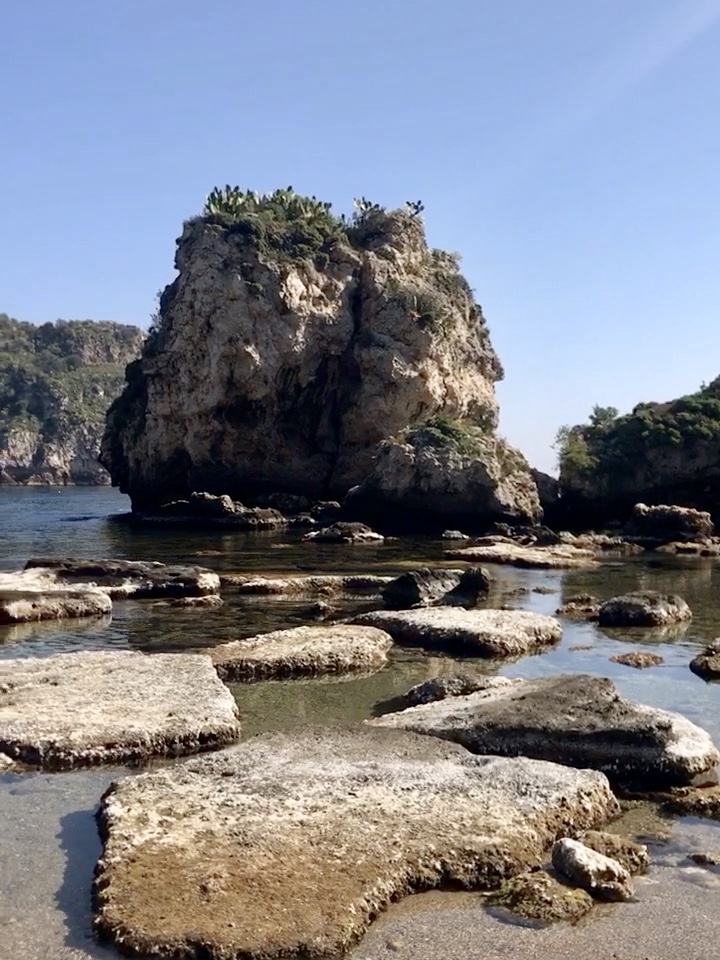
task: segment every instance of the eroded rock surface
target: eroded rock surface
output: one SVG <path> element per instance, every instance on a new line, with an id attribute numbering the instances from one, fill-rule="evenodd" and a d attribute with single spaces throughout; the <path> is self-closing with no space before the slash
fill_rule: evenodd
<path id="1" fill-rule="evenodd" d="M 580 569 L 591 568 L 597 564 L 593 551 L 565 545 L 542 547 L 528 547 L 509 541 L 496 540 L 496 542 L 445 551 L 445 556 L 450 559 L 457 559 L 480 563 L 490 563 L 505 564 L 523 568 L 554 569 Z"/>
<path id="2" fill-rule="evenodd" d="M 299 598 L 332 597 L 345 595 L 354 596 L 379 596 L 383 588 L 395 578 L 389 576 L 373 575 L 307 575 L 279 577 L 250 576 L 242 574 L 219 574 L 222 587 L 246 596 L 270 596 Z"/>
<path id="3" fill-rule="evenodd" d="M 674 505 L 662 504 L 649 506 L 639 502 L 634 508 L 632 518 L 627 528 L 628 534 L 661 542 L 678 541 L 682 542 L 699 541 L 712 537 L 714 528 L 710 513 L 691 508 Z"/>
<path id="4" fill-rule="evenodd" d="M 100 818 L 105 843 L 96 878 L 97 929 L 126 949 L 166 957 L 203 955 L 213 960 L 233 956 L 264 960 L 302 955 L 329 957 L 342 953 L 389 903 L 409 893 L 448 883 L 470 888 L 488 888 L 538 862 L 551 843 L 569 828 L 589 828 L 618 813 L 618 805 L 602 774 L 528 760 L 473 756 L 458 746 L 397 731 L 360 728 L 263 735 L 217 755 L 115 782 L 103 797 Z"/>
<path id="5" fill-rule="evenodd" d="M 613 833 L 595 830 L 583 831 L 577 838 L 586 846 L 617 861 L 632 875 L 645 873 L 650 863 L 650 858 L 647 846 Z"/>
<path id="6" fill-rule="evenodd" d="M 109 596 L 99 590 L 92 589 L 78 590 L 60 590 L 54 585 L 47 583 L 47 591 L 23 589 L 22 578 L 18 577 L 18 585 L 14 588 L 0 586 L 0 624 L 30 623 L 39 621 L 93 617 L 106 615 L 112 612 L 112 602 Z"/>
<path id="7" fill-rule="evenodd" d="M 611 662 L 617 663 L 639 669 L 644 669 L 663 664 L 664 660 L 662 656 L 646 651 L 631 651 L 623 654 L 614 655 L 609 658 Z"/>
<path id="8" fill-rule="evenodd" d="M 358 672 L 367 673 L 380 669 L 385 665 L 392 640 L 387 633 L 373 627 L 337 624 L 305 626 L 276 631 L 241 640 L 225 643 L 209 651 L 218 673 L 224 680 L 249 682 L 261 680 Z"/>
<path id="9" fill-rule="evenodd" d="M 692 672 L 706 680 L 711 680 L 720 679 L 720 638 L 717 638 L 690 662 L 690 668 Z"/>
<path id="10" fill-rule="evenodd" d="M 220 580 L 217 574 L 203 567 L 180 565 L 166 565 L 157 561 L 132 561 L 115 559 L 33 558 L 26 563 L 26 572 L 36 571 L 38 575 L 63 585 L 72 584 L 96 587 L 110 597 L 143 599 L 147 598 L 216 595 L 220 589 Z"/>
<path id="11" fill-rule="evenodd" d="M 594 902 L 589 893 L 576 887 L 545 870 L 534 870 L 519 874 L 504 881 L 498 889 L 489 896 L 488 901 L 491 905 L 503 907 L 524 918 L 541 923 L 564 922 L 574 923 L 592 909 Z"/>
<path id="12" fill-rule="evenodd" d="M 382 589 L 382 596 L 385 603 L 390 609 L 406 609 L 420 605 L 445 604 L 471 607 L 476 605 L 480 599 L 485 597 L 490 589 L 491 579 L 487 571 L 481 568 L 475 568 L 455 570 L 441 567 L 434 568 L 425 567 L 404 574 L 392 581 Z"/>
<path id="13" fill-rule="evenodd" d="M 634 891 L 630 874 L 618 861 L 596 851 L 576 840 L 567 837 L 557 840 L 552 849 L 552 864 L 555 869 L 580 887 L 599 899 L 617 901 L 626 901 L 632 898 Z"/>
<path id="14" fill-rule="evenodd" d="M 352 622 L 377 627 L 388 632 L 396 643 L 461 652 L 469 655 L 487 657 L 513 657 L 539 650 L 559 642 L 563 632 L 558 621 L 548 616 L 524 611 L 487 609 L 470 611 L 453 605 L 403 611 L 373 611 L 356 616 Z"/>
<path id="15" fill-rule="evenodd" d="M 519 681 L 501 677 L 473 676 L 460 674 L 452 676 L 440 676 L 423 681 L 392 701 L 392 706 L 395 711 L 405 709 L 409 707 L 444 699 L 448 697 L 463 696 L 482 690 L 490 689 L 497 686 L 507 686 Z"/>
<path id="16" fill-rule="evenodd" d="M 598 598 L 590 594 L 580 594 L 569 597 L 556 611 L 556 615 L 566 617 L 570 619 L 585 620 L 597 620 L 601 603 Z"/>
<path id="17" fill-rule="evenodd" d="M 629 626 L 662 626 L 689 621 L 692 617 L 692 611 L 683 598 L 674 594 L 663 594 L 656 591 L 647 590 L 636 592 L 613 598 L 601 604 L 598 611 L 598 620 L 601 626 Z"/>
<path id="18" fill-rule="evenodd" d="M 132 652 L 92 652 L 61 654 L 45 658 L 0 659 L 0 754 L 34 765 L 53 770 L 165 756 L 177 756 L 214 748 L 236 741 L 240 731 L 234 699 L 216 675 L 208 656 L 191 654 L 143 654 Z"/>
<path id="19" fill-rule="evenodd" d="M 623 699 L 610 680 L 587 675 L 561 675 L 517 682 L 506 686 L 496 685 L 466 696 L 454 697 L 388 714 L 368 722 L 376 725 L 403 728 L 455 741 L 474 752 L 514 756 L 519 754 L 602 771 L 618 784 L 639 784 L 646 789 L 659 784 L 688 784 L 696 775 L 710 770 L 720 758 L 709 734 L 681 715 Z"/>

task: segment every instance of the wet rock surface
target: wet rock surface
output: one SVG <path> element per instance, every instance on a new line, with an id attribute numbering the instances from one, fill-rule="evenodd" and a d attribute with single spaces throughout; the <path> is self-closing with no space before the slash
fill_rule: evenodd
<path id="1" fill-rule="evenodd" d="M 211 595 L 219 593 L 220 581 L 219 576 L 206 568 L 187 565 L 168 565 L 154 561 L 133 561 L 117 559 L 33 558 L 26 563 L 26 571 L 34 570 L 59 584 L 89 585 L 97 588 L 114 598 L 132 598 L 136 599 Z"/>
<path id="2" fill-rule="evenodd" d="M 96 589 L 74 590 L 59 590 L 56 585 L 47 584 L 47 593 L 22 588 L 22 578 L 18 577 L 18 584 L 16 588 L 0 586 L 0 624 L 30 623 L 40 621 L 70 619 L 104 616 L 112 612 L 112 600 L 104 593 Z"/>
<path id="3" fill-rule="evenodd" d="M 615 784 L 641 784 L 644 789 L 665 784 L 686 784 L 715 765 L 720 757 L 708 733 L 678 714 L 622 699 L 611 680 L 579 674 L 520 681 L 508 686 L 495 686 L 462 697 L 453 697 L 373 719 L 370 724 L 406 729 L 455 741 L 474 752 L 513 756 L 522 755 L 603 771 Z"/>
<path id="4" fill-rule="evenodd" d="M 664 594 L 656 591 L 646 590 L 615 597 L 601 604 L 598 611 L 598 620 L 601 626 L 630 626 L 661 626 L 684 622 L 692 618 L 692 611 L 683 598 L 675 594 Z"/>
<path id="5" fill-rule="evenodd" d="M 392 701 L 392 711 L 404 710 L 409 707 L 432 702 L 450 697 L 464 696 L 477 691 L 489 689 L 499 686 L 508 686 L 519 681 L 501 677 L 492 677 L 463 675 L 430 678 L 414 686 L 404 694 L 397 697 Z M 382 712 L 390 712 L 388 709 Z"/>
<path id="6" fill-rule="evenodd" d="M 706 680 L 711 680 L 720 679 L 720 638 L 717 638 L 692 660 L 689 666 L 692 672 Z"/>
<path id="7" fill-rule="evenodd" d="M 482 568 L 475 568 L 456 570 L 441 567 L 437 568 L 424 567 L 404 574 L 387 584 L 382 591 L 383 602 L 391 609 L 406 609 L 421 605 L 443 604 L 473 607 L 486 596 L 490 588 L 491 580 L 489 573 Z"/>
<path id="8" fill-rule="evenodd" d="M 305 626 L 276 631 L 220 645 L 208 651 L 219 675 L 223 680 L 250 682 L 269 679 L 288 679 L 297 677 L 346 674 L 355 672 L 368 673 L 381 669 L 385 665 L 392 640 L 387 633 L 373 627 L 337 624 Z"/>
<path id="9" fill-rule="evenodd" d="M 139 512 L 135 514 L 138 520 L 150 523 L 170 523 L 194 525 L 229 526 L 238 529 L 280 529 L 288 525 L 288 518 L 277 509 L 270 507 L 249 507 L 225 494 L 217 496 L 204 492 L 193 492 L 187 498 L 166 502 L 150 513 Z"/>
<path id="10" fill-rule="evenodd" d="M 561 838 L 552 846 L 552 864 L 557 871 L 598 899 L 616 901 L 626 901 L 632 898 L 634 891 L 630 875 L 626 869 L 617 861 L 571 838 Z"/>
<path id="11" fill-rule="evenodd" d="M 304 536 L 303 540 L 321 543 L 336 543 L 351 544 L 374 543 L 382 542 L 385 538 L 365 524 L 357 522 L 344 522 L 340 521 L 318 530 L 314 530 Z"/>
<path id="12" fill-rule="evenodd" d="M 580 569 L 591 568 L 597 564 L 593 551 L 565 545 L 543 547 L 525 546 L 509 541 L 503 542 L 497 541 L 493 543 L 482 544 L 446 551 L 445 556 L 450 559 L 466 560 L 472 562 L 505 564 L 523 568 L 554 569 Z"/>
<path id="13" fill-rule="evenodd" d="M 626 653 L 612 656 L 608 659 L 612 662 L 632 667 L 638 669 L 644 669 L 663 664 L 665 659 L 661 656 L 650 652 L 642 651 L 631 651 Z"/>
<path id="14" fill-rule="evenodd" d="M 96 929 L 128 950 L 162 956 L 234 956 L 267 960 L 309 953 L 320 958 L 339 954 L 365 931 L 373 918 L 391 902 L 413 891 L 446 883 L 469 888 L 487 888 L 537 863 L 547 848 L 570 825 L 586 829 L 618 813 L 617 803 L 602 774 L 528 760 L 473 756 L 458 746 L 401 732 L 366 728 L 311 730 L 294 735 L 264 735 L 213 756 L 115 782 L 102 799 L 100 818 L 104 847 L 96 878 Z"/>
<path id="15" fill-rule="evenodd" d="M 595 830 L 583 831 L 578 838 L 585 846 L 618 862 L 630 875 L 644 874 L 650 865 L 650 858 L 647 846 L 617 834 Z"/>
<path id="16" fill-rule="evenodd" d="M 383 588 L 393 580 L 392 576 L 368 575 L 319 575 L 276 577 L 250 576 L 242 574 L 221 574 L 220 579 L 222 588 L 232 590 L 240 595 L 305 597 L 329 597 L 342 595 L 379 596 Z"/>
<path id="17" fill-rule="evenodd" d="M 373 611 L 359 615 L 351 622 L 378 627 L 388 632 L 396 643 L 442 650 L 459 651 L 469 655 L 487 657 L 511 657 L 542 649 L 559 642 L 563 633 L 560 624 L 553 617 L 524 611 L 506 610 L 466 610 L 452 605 L 402 611 Z"/>
<path id="18" fill-rule="evenodd" d="M 598 618 L 601 601 L 596 597 L 590 594 L 585 593 L 569 597 L 556 611 L 556 615 L 579 620 L 597 620 Z"/>
<path id="19" fill-rule="evenodd" d="M 489 905 L 502 907 L 525 919 L 542 923 L 565 922 L 574 923 L 593 909 L 594 901 L 589 893 L 572 885 L 558 876 L 545 870 L 534 870 L 521 873 L 504 881 L 498 889 L 489 895 L 488 900 Z"/>
<path id="20" fill-rule="evenodd" d="M 124 652 L 83 652 L 40 658 L 0 659 L 0 754 L 51 770 L 193 753 L 232 743 L 240 736 L 235 700 L 216 675 L 208 656 L 189 654 L 145 654 Z"/>

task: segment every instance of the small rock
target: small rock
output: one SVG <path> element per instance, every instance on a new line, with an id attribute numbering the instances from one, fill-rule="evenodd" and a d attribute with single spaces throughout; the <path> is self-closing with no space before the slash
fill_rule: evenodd
<path id="1" fill-rule="evenodd" d="M 436 677 L 422 682 L 411 688 L 404 694 L 392 700 L 394 710 L 403 710 L 407 708 L 444 699 L 448 697 L 464 696 L 477 691 L 489 689 L 498 686 L 507 686 L 517 682 L 508 678 L 479 676 L 457 675 L 445 677 Z"/>
<path id="2" fill-rule="evenodd" d="M 486 596 L 490 587 L 491 580 L 487 571 L 482 568 L 473 568 L 461 570 L 425 567 L 414 571 L 409 571 L 392 581 L 382 589 L 382 596 L 385 604 L 392 609 L 406 609 L 421 605 L 440 604 L 459 605 L 469 607 L 477 605 L 479 599 Z"/>
<path id="3" fill-rule="evenodd" d="M 636 592 L 613 598 L 603 603 L 599 608 L 598 619 L 601 626 L 660 626 L 687 621 L 692 618 L 692 610 L 680 595 L 664 594 L 649 590 Z"/>
<path id="4" fill-rule="evenodd" d="M 504 881 L 498 889 L 489 895 L 487 902 L 494 906 L 501 906 L 526 919 L 544 923 L 559 922 L 563 921 L 573 923 L 589 912 L 594 904 L 593 898 L 584 890 L 568 885 L 543 869 L 519 874 Z"/>
<path id="5" fill-rule="evenodd" d="M 643 874 L 649 868 L 650 858 L 647 846 L 609 832 L 590 830 L 580 834 L 577 839 L 593 850 L 617 861 L 632 875 Z"/>
<path id="6" fill-rule="evenodd" d="M 314 530 L 304 536 L 302 540 L 323 543 L 361 544 L 382 542 L 384 537 L 364 524 L 357 522 L 337 522 L 318 530 Z"/>
<path id="7" fill-rule="evenodd" d="M 569 838 L 563 838 L 555 842 L 552 848 L 552 864 L 555 869 L 580 887 L 599 899 L 615 901 L 626 901 L 632 898 L 634 891 L 630 874 L 618 861 L 594 850 L 580 842 Z"/>
<path id="8" fill-rule="evenodd" d="M 198 597 L 184 597 L 176 599 L 170 601 L 170 606 L 181 608 L 209 608 L 222 606 L 224 602 L 220 596 L 214 595 L 207 595 Z"/>
<path id="9" fill-rule="evenodd" d="M 556 615 L 581 620 L 597 620 L 601 601 L 595 596 L 586 593 L 576 595 L 568 598 L 556 611 Z"/>
<path id="10" fill-rule="evenodd" d="M 711 643 L 699 654 L 691 661 L 690 666 L 691 671 L 705 680 L 712 680 L 720 678 L 720 638 L 717 638 Z"/>
<path id="11" fill-rule="evenodd" d="M 688 855 L 688 859 L 700 866 L 720 866 L 720 853 L 695 853 Z"/>
<path id="12" fill-rule="evenodd" d="M 643 669 L 662 664 L 664 660 L 662 656 L 648 652 L 633 651 L 623 654 L 611 656 L 609 660 L 613 662 L 639 669 Z"/>
<path id="13" fill-rule="evenodd" d="M 468 535 L 458 530 L 449 529 L 444 531 L 441 536 L 442 539 L 446 540 L 467 541 L 471 539 Z"/>

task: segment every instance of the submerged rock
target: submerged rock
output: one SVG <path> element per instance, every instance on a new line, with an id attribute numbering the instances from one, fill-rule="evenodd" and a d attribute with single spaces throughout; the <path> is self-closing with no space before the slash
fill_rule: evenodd
<path id="1" fill-rule="evenodd" d="M 215 496 L 206 492 L 194 492 L 186 499 L 171 501 L 160 505 L 156 512 L 149 514 L 138 514 L 138 518 L 148 522 L 184 522 L 218 525 L 227 525 L 241 529 L 279 529 L 287 526 L 289 521 L 279 510 L 271 508 L 255 507 L 248 507 L 226 495 Z"/>
<path id="2" fill-rule="evenodd" d="M 497 890 L 491 893 L 487 901 L 490 905 L 503 907 L 526 919 L 542 923 L 565 922 L 574 923 L 591 910 L 594 904 L 593 898 L 586 891 L 573 886 L 544 870 L 532 870 L 514 876 L 504 881 Z"/>
<path id="3" fill-rule="evenodd" d="M 240 731 L 234 699 L 215 673 L 208 656 L 192 654 L 143 654 L 132 652 L 101 652 L 91 651 L 46 657 L 0 660 L 0 751 L 13 759 L 52 770 L 193 753 L 234 742 Z"/>
<path id="4" fill-rule="evenodd" d="M 457 605 L 471 607 L 476 605 L 480 599 L 486 596 L 490 587 L 491 579 L 487 571 L 482 568 L 472 568 L 464 570 L 455 570 L 441 567 L 435 568 L 426 567 L 410 571 L 393 580 L 382 589 L 382 596 L 385 604 L 392 609 L 406 609 L 420 605 L 441 604 Z"/>
<path id="5" fill-rule="evenodd" d="M 452 605 L 404 611 L 373 611 L 356 616 L 352 622 L 377 627 L 388 632 L 397 643 L 442 650 L 459 651 L 469 655 L 487 657 L 509 657 L 518 656 L 553 645 L 561 640 L 562 632 L 560 624 L 552 617 L 524 611 L 506 610 L 466 610 Z"/>
<path id="6" fill-rule="evenodd" d="M 358 728 L 313 730 L 259 736 L 220 754 L 114 782 L 102 799 L 100 818 L 104 849 L 96 873 L 96 929 L 125 949 L 165 957 L 203 955 L 214 960 L 230 956 L 270 960 L 310 953 L 317 957 L 335 957 L 362 934 L 377 914 L 406 894 L 444 884 L 485 889 L 537 863 L 551 843 L 566 830 L 589 828 L 617 814 L 618 806 L 602 774 L 524 759 L 477 757 L 454 745 L 397 731 Z"/>
<path id="7" fill-rule="evenodd" d="M 612 656 L 608 659 L 612 662 L 633 667 L 637 669 L 643 669 L 663 664 L 664 660 L 662 656 L 650 652 L 640 651 L 633 651 L 622 654 Z"/>
<path id="8" fill-rule="evenodd" d="M 387 654 L 392 644 L 391 636 L 381 630 L 370 627 L 336 624 L 304 626 L 262 634 L 242 640 L 232 641 L 213 648 L 209 652 L 220 677 L 224 680 L 250 682 L 262 680 L 358 672 L 367 673 L 381 669 L 387 663 Z"/>
<path id="9" fill-rule="evenodd" d="M 506 540 L 496 540 L 492 542 L 464 548 L 445 551 L 445 556 L 450 559 L 459 559 L 473 562 L 505 564 L 523 568 L 556 569 L 581 569 L 590 568 L 597 565 L 593 551 L 565 545 L 542 547 L 528 547 Z"/>
<path id="10" fill-rule="evenodd" d="M 312 531 L 304 536 L 302 540 L 322 543 L 339 543 L 348 544 L 382 542 L 384 537 L 364 524 L 356 522 L 337 522 L 329 526 L 316 531 Z"/>
<path id="11" fill-rule="evenodd" d="M 598 618 L 601 601 L 595 596 L 588 594 L 579 594 L 569 597 L 556 611 L 556 615 L 566 617 L 570 619 L 587 620 L 597 620 Z"/>
<path id="12" fill-rule="evenodd" d="M 720 638 L 717 638 L 692 660 L 689 666 L 692 672 L 706 680 L 711 680 L 720 679 Z"/>
<path id="13" fill-rule="evenodd" d="M 686 621 L 692 619 L 692 610 L 680 595 L 662 594 L 656 591 L 647 590 L 636 592 L 613 598 L 601 604 L 598 611 L 598 619 L 601 626 L 662 626 Z"/>
<path id="14" fill-rule="evenodd" d="M 522 755 L 601 770 L 614 782 L 624 785 L 640 784 L 644 790 L 662 784 L 684 784 L 713 767 L 720 758 L 709 734 L 681 715 L 623 699 L 610 680 L 587 675 L 562 675 L 493 686 L 467 696 L 455 697 L 389 714 L 367 722 L 382 726 L 402 728 L 458 742 L 475 753 L 488 753 L 511 756 Z"/>
<path id="15" fill-rule="evenodd" d="M 92 586 L 114 598 L 132 598 L 136 599 L 211 595 L 219 593 L 220 580 L 217 574 L 203 567 L 180 565 L 168 565 L 155 561 L 132 561 L 115 559 L 33 558 L 26 563 L 26 571 L 34 571 L 60 584 L 80 584 Z"/>
<path id="16" fill-rule="evenodd" d="M 630 874 L 619 862 L 575 840 L 566 837 L 556 841 L 552 848 L 552 864 L 555 869 L 580 887 L 599 899 L 615 901 L 626 901 L 632 898 L 634 891 Z"/>

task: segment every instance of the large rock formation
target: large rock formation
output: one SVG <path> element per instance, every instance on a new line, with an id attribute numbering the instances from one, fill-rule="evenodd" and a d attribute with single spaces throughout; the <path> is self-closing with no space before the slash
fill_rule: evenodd
<path id="1" fill-rule="evenodd" d="M 186 223 L 178 242 L 175 262 L 179 275 L 161 296 L 159 327 L 149 339 L 141 360 L 129 367 L 125 392 L 110 410 L 101 459 L 123 491 L 129 493 L 137 510 L 200 490 L 249 499 L 273 491 L 339 499 L 370 474 L 378 443 L 439 415 L 486 438 L 491 448 L 498 415 L 493 384 L 503 376 L 481 311 L 452 254 L 428 248 L 421 218 L 412 210 L 390 212 L 366 205 L 349 221 L 335 218 L 324 205 L 284 190 L 265 198 L 226 191 L 222 203 L 207 205 L 205 214 Z M 486 515 L 525 516 L 538 513 L 537 491 L 528 470 L 504 454 L 488 451 L 482 484 L 460 504 Z M 515 502 L 511 491 L 495 497 L 508 471 L 524 473 L 528 492 Z"/>
<path id="2" fill-rule="evenodd" d="M 125 365 L 139 355 L 145 334 L 139 328 L 108 322 L 79 321 L 48 323 L 39 326 L 20 322 L 0 313 L 0 483 L 57 484 L 108 484 L 111 478 L 97 460 L 107 409 L 122 390 Z"/>
<path id="3" fill-rule="evenodd" d="M 559 522 L 591 527 L 611 519 L 628 519 L 635 504 L 677 504 L 709 511 L 717 518 L 720 514 L 720 381 L 719 377 L 695 393 L 664 403 L 641 403 L 630 414 L 619 416 L 613 408 L 595 408 L 588 423 L 562 428 L 559 434 L 561 499 L 559 505 Z"/>

